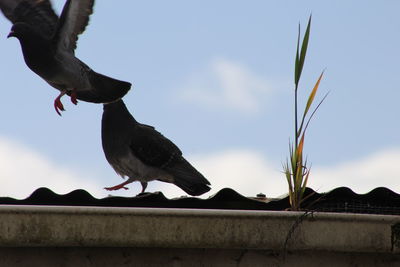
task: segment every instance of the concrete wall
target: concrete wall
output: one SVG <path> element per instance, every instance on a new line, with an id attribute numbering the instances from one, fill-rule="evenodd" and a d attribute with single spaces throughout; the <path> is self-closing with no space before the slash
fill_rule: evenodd
<path id="1" fill-rule="evenodd" d="M 400 229 L 400 216 L 313 213 L 306 216 L 302 213 L 292 212 L 273 212 L 251 211 L 116 208 L 69 207 L 0 206 L 0 266 L 167 266 L 342 266 L 400 266 Z"/>
<path id="2" fill-rule="evenodd" d="M 0 251 L 0 266 L 34 267 L 39 266 L 47 267 L 68 266 L 96 267 L 131 266 L 150 267 L 154 266 L 177 267 L 240 267 L 244 266 L 255 267 L 277 266 L 300 267 L 321 266 L 325 267 L 368 266 L 399 266 L 400 260 L 399 255 L 376 253 L 345 253 L 308 251 L 289 253 L 284 260 L 281 255 L 275 252 L 266 250 L 238 250 L 216 249 L 182 249 L 152 248 L 2 248 Z"/>

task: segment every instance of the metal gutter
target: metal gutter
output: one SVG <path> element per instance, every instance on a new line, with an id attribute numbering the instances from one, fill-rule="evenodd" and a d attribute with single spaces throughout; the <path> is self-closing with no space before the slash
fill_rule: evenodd
<path id="1" fill-rule="evenodd" d="M 0 247 L 117 247 L 168 248 L 207 248 L 230 249 L 249 249 L 283 251 L 287 240 L 286 249 L 292 251 L 318 250 L 323 251 L 373 253 L 398 253 L 400 246 L 400 216 L 329 213 L 313 213 L 306 216 L 301 212 L 291 212 L 223 210 L 136 208 L 34 206 L 0 206 Z"/>

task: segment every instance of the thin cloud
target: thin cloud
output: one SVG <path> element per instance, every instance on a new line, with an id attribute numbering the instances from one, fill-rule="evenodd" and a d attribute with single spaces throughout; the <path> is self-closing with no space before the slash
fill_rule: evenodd
<path id="1" fill-rule="evenodd" d="M 253 196 L 261 192 L 270 197 L 276 197 L 287 193 L 287 183 L 283 174 L 281 173 L 280 166 L 276 166 L 266 157 L 262 154 L 255 151 L 247 150 L 232 150 L 209 155 L 198 156 L 191 158 L 194 165 L 212 182 L 212 194 L 225 187 L 229 187 L 246 196 Z M 312 167 L 309 186 L 319 192 L 325 192 L 341 186 L 349 187 L 354 191 L 358 193 L 366 193 L 377 187 L 387 187 L 393 191 L 400 192 L 400 148 L 385 150 L 371 154 L 364 158 L 351 161 L 331 166 L 321 167 Z"/>
<path id="2" fill-rule="evenodd" d="M 343 186 L 349 187 L 358 193 L 366 193 L 377 187 L 387 187 L 396 192 L 400 193 L 400 148 L 395 148 L 391 149 L 383 150 L 354 161 L 342 163 L 334 166 L 314 168 L 313 173 L 313 188 L 325 191 L 336 187 Z"/>
<path id="3" fill-rule="evenodd" d="M 49 159 L 39 153 L 12 140 L 0 136 L 0 181 L 1 185 L 0 190 L 0 196 L 8 196 L 16 198 L 26 198 L 35 190 L 40 187 L 47 187 L 57 193 L 62 194 L 68 193 L 76 189 L 84 189 L 93 194 L 99 195 L 103 194 L 101 184 L 97 184 L 94 179 L 90 179 L 86 174 L 77 172 L 56 164 Z"/>
<path id="4" fill-rule="evenodd" d="M 248 113 L 254 113 L 259 111 L 269 95 L 274 91 L 273 87 L 270 82 L 254 73 L 247 67 L 238 63 L 224 59 L 218 59 L 213 61 L 209 68 L 205 71 L 196 74 L 191 77 L 180 92 L 180 98 L 185 101 L 198 104 L 209 108 L 220 109 L 220 108 L 238 111 Z"/>
<path id="5" fill-rule="evenodd" d="M 41 154 L 14 141 L 0 137 L 0 180 L 1 184 L 0 191 L 0 196 L 9 196 L 17 198 L 25 198 L 39 187 L 47 187 L 59 194 L 67 193 L 77 189 L 85 189 L 93 195 L 100 198 L 109 195 L 103 188 L 106 184 L 103 177 L 94 177 L 82 172 L 58 165 Z M 189 161 L 210 180 L 213 189 L 208 193 L 200 197 L 206 198 L 224 188 L 229 187 L 246 196 L 254 196 L 261 192 L 270 197 L 276 197 L 284 194 L 288 191 L 286 181 L 281 171 L 281 166 L 277 166 L 263 154 L 253 150 L 233 149 L 211 154 L 200 155 L 189 157 Z M 359 159 L 331 166 L 321 167 L 313 167 L 309 182 L 310 187 L 320 192 L 328 191 L 341 186 L 349 187 L 357 193 L 365 193 L 377 187 L 383 186 L 400 193 L 400 148 L 395 148 L 378 152 Z M 148 188 L 148 192 L 162 191 L 168 198 L 183 196 L 184 192 L 174 185 L 155 181 L 150 183 Z M 140 192 L 140 186 L 137 182 L 129 185 L 130 190 L 114 192 L 112 195 L 132 197 Z M 119 183 L 121 179 L 116 175 L 114 180 L 108 180 L 109 184 Z"/>
<path id="6" fill-rule="evenodd" d="M 256 151 L 240 150 L 230 150 L 217 153 L 210 155 L 193 157 L 193 164 L 211 181 L 213 194 L 223 188 L 229 187 L 246 196 L 254 196 L 259 193 L 263 193 L 273 197 L 285 193 L 286 189 L 286 185 L 281 174 L 279 169 L 275 168 L 266 157 Z"/>

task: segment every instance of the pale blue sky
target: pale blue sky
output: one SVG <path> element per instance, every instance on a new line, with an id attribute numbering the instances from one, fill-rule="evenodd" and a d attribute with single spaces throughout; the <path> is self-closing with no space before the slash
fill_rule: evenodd
<path id="1" fill-rule="evenodd" d="M 135 1 L 129 0 L 107 1 L 97 0 L 94 13 L 84 34 L 80 36 L 76 55 L 98 72 L 120 79 L 132 82 L 134 86 L 125 98 L 125 102 L 138 121 L 152 125 L 176 143 L 201 172 L 205 173 L 213 185 L 213 193 L 225 186 L 247 195 L 263 191 L 274 196 L 285 193 L 286 183 L 279 171 L 288 151 L 288 139 L 292 137 L 293 87 L 293 68 L 298 22 L 305 28 L 308 17 L 312 11 L 313 19 L 309 49 L 301 84 L 300 95 L 309 91 L 322 70 L 327 69 L 320 88 L 320 93 L 331 92 L 312 122 L 306 142 L 306 151 L 315 171 L 309 185 L 315 189 L 328 190 L 340 185 L 351 186 L 355 191 L 364 192 L 382 184 L 400 193 L 400 142 L 398 116 L 400 112 L 400 51 L 400 2 L 396 1 L 237 1 Z M 100 130 L 102 106 L 81 102 L 74 107 L 67 98 L 62 98 L 67 111 L 60 118 L 53 109 L 53 100 L 59 94 L 25 66 L 17 39 L 5 39 L 11 24 L 2 16 L 0 20 L 1 74 L 0 123 L 0 158 L 7 159 L 7 168 L 0 165 L 0 178 L 5 184 L 16 183 L 15 187 L 3 190 L 0 194 L 21 196 L 44 184 L 59 192 L 81 187 L 99 196 L 105 195 L 101 188 L 122 182 L 105 160 L 101 147 Z M 60 173 L 69 172 L 77 182 L 69 187 L 57 175 L 34 166 L 26 169 L 30 157 L 37 157 Z M 154 182 L 148 190 L 164 190 L 174 197 L 184 193 L 178 189 Z M 10 159 L 5 145 L 10 142 L 22 152 Z M 138 194 L 140 186 L 134 183 L 124 195 Z M 30 186 L 23 194 L 16 187 L 26 184 L 28 179 Z M 61 182 L 58 186 L 49 182 L 53 176 Z M 64 1 L 57 1 L 56 8 L 59 13 Z M 29 150 L 29 157 L 23 157 L 25 149 Z"/>

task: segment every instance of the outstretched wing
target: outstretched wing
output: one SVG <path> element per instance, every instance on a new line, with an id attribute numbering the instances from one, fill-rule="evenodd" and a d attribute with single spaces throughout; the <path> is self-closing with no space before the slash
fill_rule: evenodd
<path id="1" fill-rule="evenodd" d="M 79 34 L 83 33 L 89 21 L 89 17 L 93 12 L 94 0 L 68 0 L 65 4 L 58 23 L 56 33 L 54 37 L 54 41 L 55 41 L 58 49 L 65 50 L 74 53 Z"/>
<path id="2" fill-rule="evenodd" d="M 137 128 L 133 133 L 130 148 L 133 154 L 144 163 L 150 166 L 161 168 L 165 168 L 171 163 L 182 156 L 182 152 L 177 146 L 164 136 L 153 128 L 153 127 L 141 124 L 137 124 Z"/>
<path id="3" fill-rule="evenodd" d="M 3 14 L 14 24 L 18 22 L 26 23 L 32 26 L 38 32 L 39 32 L 48 38 L 51 38 L 54 34 L 58 19 L 58 17 L 54 11 L 49 0 L 0 0 L 0 8 Z"/>
<path id="4" fill-rule="evenodd" d="M 0 3 L 0 9 L 6 18 L 7 18 L 12 22 L 14 22 L 14 18 L 13 13 L 16 7 L 19 3 L 23 1 L 24 0 L 1 0 Z"/>

